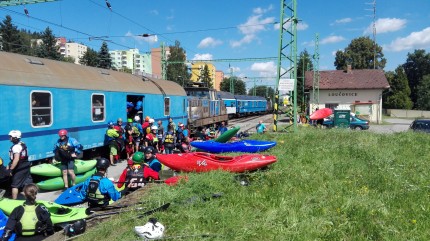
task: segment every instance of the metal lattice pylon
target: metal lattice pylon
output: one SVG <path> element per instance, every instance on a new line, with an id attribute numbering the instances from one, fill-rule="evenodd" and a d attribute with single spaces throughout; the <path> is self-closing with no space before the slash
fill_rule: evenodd
<path id="1" fill-rule="evenodd" d="M 315 111 L 316 107 L 319 106 L 319 84 L 320 80 L 319 65 L 319 35 L 320 34 L 316 33 L 315 38 L 315 52 L 313 56 L 314 65 L 313 72 L 313 81 L 312 98 L 313 106 L 312 110 Z"/>

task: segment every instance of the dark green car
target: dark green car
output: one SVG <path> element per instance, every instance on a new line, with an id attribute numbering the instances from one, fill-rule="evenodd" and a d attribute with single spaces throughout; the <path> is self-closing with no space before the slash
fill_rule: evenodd
<path id="1" fill-rule="evenodd" d="M 354 130 L 365 130 L 369 129 L 369 121 L 361 119 L 355 116 L 351 116 L 350 119 L 350 123 L 349 128 L 353 129 Z M 332 128 L 334 125 L 333 118 L 331 117 L 324 120 L 323 125 L 324 126 L 328 128 Z"/>

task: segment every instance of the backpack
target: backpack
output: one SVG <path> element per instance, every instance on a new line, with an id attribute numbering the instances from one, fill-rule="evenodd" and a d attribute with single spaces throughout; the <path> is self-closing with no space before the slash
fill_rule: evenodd
<path id="1" fill-rule="evenodd" d="M 133 126 L 132 129 L 132 136 L 135 137 L 141 136 L 139 135 L 141 134 L 139 130 L 136 126 Z"/>

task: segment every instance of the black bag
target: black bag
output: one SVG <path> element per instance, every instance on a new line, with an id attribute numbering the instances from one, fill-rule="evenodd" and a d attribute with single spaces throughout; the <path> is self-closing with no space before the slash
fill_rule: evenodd
<path id="1" fill-rule="evenodd" d="M 55 159 L 58 161 L 67 161 L 72 159 L 71 152 L 69 150 L 65 150 L 61 147 L 57 149 L 55 153 Z"/>

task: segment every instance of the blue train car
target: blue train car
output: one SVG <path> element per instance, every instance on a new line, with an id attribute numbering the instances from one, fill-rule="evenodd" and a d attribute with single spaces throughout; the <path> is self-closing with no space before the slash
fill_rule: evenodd
<path id="1" fill-rule="evenodd" d="M 237 114 L 236 112 L 237 104 L 235 96 L 229 92 L 221 91 L 217 91 L 216 94 L 218 99 L 222 100 L 223 101 L 226 108 L 227 113 L 229 117 L 229 118 L 233 118 Z"/>
<path id="2" fill-rule="evenodd" d="M 236 112 L 237 116 L 243 116 L 259 114 L 263 114 L 267 112 L 267 100 L 263 97 L 257 96 L 239 95 L 235 95 L 236 101 L 237 101 L 237 105 Z"/>
<path id="3" fill-rule="evenodd" d="M 54 144 L 58 138 L 57 132 L 61 129 L 67 129 L 70 136 L 75 137 L 84 147 L 84 157 L 98 154 L 98 150 L 104 146 L 104 139 L 108 121 L 116 121 L 117 117 L 124 120 L 138 115 L 142 121 L 146 115 L 154 119 L 163 121 L 163 125 L 167 125 L 168 120 L 171 116 L 175 122 L 187 122 L 187 109 L 186 94 L 183 88 L 172 81 L 160 80 L 114 71 L 89 67 L 68 63 L 8 53 L 0 51 L 0 90 L 2 94 L 0 109 L 0 115 L 3 122 L 0 126 L 0 155 L 7 165 L 9 161 L 9 149 L 12 145 L 8 136 L 9 130 L 20 130 L 22 134 L 22 141 L 26 143 L 28 147 L 30 161 L 39 161 L 52 157 Z"/>

